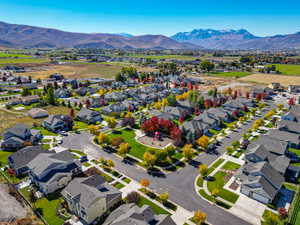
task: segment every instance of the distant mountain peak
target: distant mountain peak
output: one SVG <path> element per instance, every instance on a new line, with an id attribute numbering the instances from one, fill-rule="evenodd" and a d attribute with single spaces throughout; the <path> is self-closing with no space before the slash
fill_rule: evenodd
<path id="1" fill-rule="evenodd" d="M 116 33 L 116 35 L 119 35 L 124 37 L 128 37 L 129 38 L 134 37 L 134 35 L 127 33 L 124 32 L 120 33 Z"/>

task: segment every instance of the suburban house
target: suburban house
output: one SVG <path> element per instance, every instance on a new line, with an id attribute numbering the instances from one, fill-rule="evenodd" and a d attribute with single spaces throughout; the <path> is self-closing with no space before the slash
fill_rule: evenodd
<path id="1" fill-rule="evenodd" d="M 77 178 L 73 179 L 64 189 L 62 192 L 62 195 L 67 203 L 70 211 L 77 216 L 83 220 L 88 224 L 90 224 L 107 212 L 110 208 L 111 209 L 120 203 L 122 199 L 122 193 L 117 189 L 111 185 L 107 183 L 103 177 L 97 174 L 89 177 Z"/>
<path id="2" fill-rule="evenodd" d="M 103 114 L 110 115 L 114 114 L 118 115 L 125 111 L 129 110 L 128 109 L 126 106 L 121 103 L 114 103 L 116 104 L 112 104 L 102 108 L 101 111 Z"/>
<path id="3" fill-rule="evenodd" d="M 133 203 L 129 204 L 126 204 L 122 205 L 113 211 L 108 217 L 103 224 L 104 225 L 159 225 L 176 225 L 176 224 L 169 215 L 165 214 L 158 215 L 154 213 L 153 209 L 149 206 L 145 205 L 140 208 L 136 205 Z"/>
<path id="4" fill-rule="evenodd" d="M 300 122 L 300 107 L 296 106 L 293 106 L 289 111 L 289 112 L 282 116 L 282 120 L 288 120 L 296 122 Z"/>
<path id="5" fill-rule="evenodd" d="M 288 132 L 275 129 L 273 129 L 268 132 L 268 135 L 282 141 L 287 141 L 289 143 L 289 147 L 290 147 L 294 148 L 299 149 L 300 145 L 300 135 Z"/>
<path id="6" fill-rule="evenodd" d="M 33 96 L 26 96 L 12 99 L 6 104 L 11 105 L 16 105 L 21 104 L 26 105 L 30 105 L 34 103 L 38 103 L 40 101 L 40 97 L 36 95 L 31 95 Z"/>
<path id="7" fill-rule="evenodd" d="M 260 162 L 258 163 L 247 163 L 239 169 L 237 177 L 241 184 L 241 192 L 249 197 L 254 199 L 265 204 L 271 203 L 274 200 L 284 181 L 284 177 L 279 173 L 267 162 Z"/>
<path id="8" fill-rule="evenodd" d="M 183 119 L 187 117 L 191 112 L 185 108 L 178 106 L 174 107 L 170 106 L 166 106 L 163 111 L 165 113 L 167 113 L 173 115 L 176 119 L 183 118 Z"/>
<path id="9" fill-rule="evenodd" d="M 269 87 L 270 88 L 274 90 L 281 90 L 282 88 L 281 84 L 277 82 L 274 82 L 270 84 Z"/>
<path id="10" fill-rule="evenodd" d="M 225 110 L 224 109 L 219 107 L 220 108 L 211 108 L 205 111 L 207 111 L 207 112 L 210 116 L 211 117 L 219 121 L 230 122 L 231 122 L 231 117 L 229 113 Z"/>
<path id="11" fill-rule="evenodd" d="M 48 130 L 55 132 L 66 131 L 72 130 L 73 123 L 73 119 L 70 116 L 66 115 L 59 114 L 57 115 L 50 115 L 47 119 L 43 121 L 43 127 L 44 127 Z"/>
<path id="12" fill-rule="evenodd" d="M 56 89 L 54 92 L 54 96 L 57 98 L 67 98 L 71 97 L 72 94 L 71 91 L 65 88 L 66 89 L 61 88 L 60 89 Z"/>
<path id="13" fill-rule="evenodd" d="M 193 120 L 198 121 L 203 121 L 201 122 L 208 125 L 210 129 L 219 129 L 221 124 L 221 120 L 219 120 L 215 118 L 214 117 L 214 116 L 206 111 L 205 111 L 199 115 L 194 117 Z"/>
<path id="14" fill-rule="evenodd" d="M 300 85 L 289 85 L 288 88 L 288 92 L 293 93 L 300 93 Z"/>
<path id="15" fill-rule="evenodd" d="M 8 157 L 8 163 L 11 169 L 12 167 L 16 173 L 16 175 L 26 174 L 29 171 L 28 164 L 31 161 L 40 154 L 45 152 L 45 150 L 39 145 L 35 146 L 29 146 L 22 149 L 12 154 Z"/>
<path id="16" fill-rule="evenodd" d="M 278 128 L 280 131 L 284 131 L 300 135 L 300 123 L 294 122 L 295 121 L 284 120 L 280 120 L 278 124 Z"/>
<path id="17" fill-rule="evenodd" d="M 97 122 L 101 122 L 103 119 L 100 114 L 99 112 L 91 110 L 86 108 L 82 108 L 79 112 L 76 117 L 76 119 L 86 123 L 89 124 L 96 124 Z"/>
<path id="18" fill-rule="evenodd" d="M 9 150 L 15 150 L 19 149 L 23 147 L 28 143 L 36 145 L 43 137 L 41 134 L 39 130 L 29 129 L 26 125 L 22 124 L 18 124 L 13 127 L 6 129 L 2 135 L 3 137 L 1 145 L 1 148 Z"/>
<path id="19" fill-rule="evenodd" d="M 192 135 L 193 136 L 197 139 L 203 135 L 210 136 L 209 130 L 210 128 L 208 124 L 204 123 L 201 121 L 192 120 L 190 121 L 185 121 L 180 127 L 180 128 L 186 136 Z"/>
<path id="20" fill-rule="evenodd" d="M 72 180 L 73 176 L 79 174 L 81 171 L 81 166 L 79 162 L 74 158 L 68 150 L 57 153 L 53 151 L 45 151 L 37 156 L 32 160 L 27 165 L 29 169 L 29 177 L 33 184 L 37 187 L 39 191 L 46 195 L 54 192 L 64 187 Z"/>
<path id="21" fill-rule="evenodd" d="M 49 116 L 48 112 L 46 110 L 39 108 L 33 108 L 29 110 L 27 114 L 32 118 L 35 119 L 47 117 Z"/>

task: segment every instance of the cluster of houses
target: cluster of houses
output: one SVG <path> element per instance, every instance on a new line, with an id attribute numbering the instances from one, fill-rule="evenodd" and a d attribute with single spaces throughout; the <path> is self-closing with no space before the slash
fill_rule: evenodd
<path id="1" fill-rule="evenodd" d="M 241 193 L 242 193 L 258 201 L 266 204 L 274 202 L 278 198 L 279 198 L 282 191 L 282 186 L 285 181 L 295 182 L 299 175 L 300 171 L 299 167 L 291 165 L 290 163 L 299 162 L 300 158 L 294 153 L 288 150 L 291 148 L 296 149 L 300 149 L 300 128 L 299 124 L 300 120 L 300 107 L 295 107 L 285 114 L 278 123 L 278 127 L 275 129 L 271 129 L 268 133 L 258 136 L 260 137 L 248 146 L 245 156 L 246 163 L 239 170 L 236 175 L 237 179 L 241 184 Z"/>
<path id="2" fill-rule="evenodd" d="M 91 224 L 96 220 L 107 214 L 110 210 L 114 210 L 109 216 L 104 224 L 126 224 L 126 222 L 133 221 L 137 224 L 156 224 L 169 225 L 177 224 L 167 215 L 155 215 L 153 209 L 148 206 L 140 208 L 134 204 L 122 204 L 122 193 L 113 186 L 107 183 L 103 177 L 97 174 L 90 176 L 82 176 L 82 171 L 81 164 L 78 159 L 75 159 L 71 152 L 67 150 L 58 152 L 45 150 L 37 143 L 42 137 L 39 132 L 28 128 L 23 125 L 19 124 L 3 132 L 3 136 L 2 149 L 17 150 L 8 157 L 8 165 L 15 171 L 16 175 L 28 175 L 31 182 L 40 193 L 44 195 L 48 195 L 55 192 L 60 192 L 67 204 L 70 212 L 78 217 L 87 224 Z M 23 144 L 30 141 L 33 145 L 27 146 Z M 16 140 L 20 145 L 15 145 Z M 54 116 L 51 120 L 55 120 Z M 59 120 L 64 118 L 57 118 Z"/>

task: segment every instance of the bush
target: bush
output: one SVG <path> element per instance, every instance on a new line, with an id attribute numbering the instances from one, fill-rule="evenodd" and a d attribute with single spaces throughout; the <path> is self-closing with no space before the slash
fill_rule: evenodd
<path id="1" fill-rule="evenodd" d="M 119 147 L 121 144 L 125 142 L 123 138 L 121 137 L 116 137 L 111 140 L 111 145 L 115 147 Z"/>

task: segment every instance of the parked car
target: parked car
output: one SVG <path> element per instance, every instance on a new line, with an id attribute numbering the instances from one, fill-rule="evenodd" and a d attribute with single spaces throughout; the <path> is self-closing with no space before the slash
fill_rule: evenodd
<path id="1" fill-rule="evenodd" d="M 87 162 L 88 160 L 87 156 L 81 156 L 80 158 L 80 162 L 83 163 L 83 162 Z"/>

